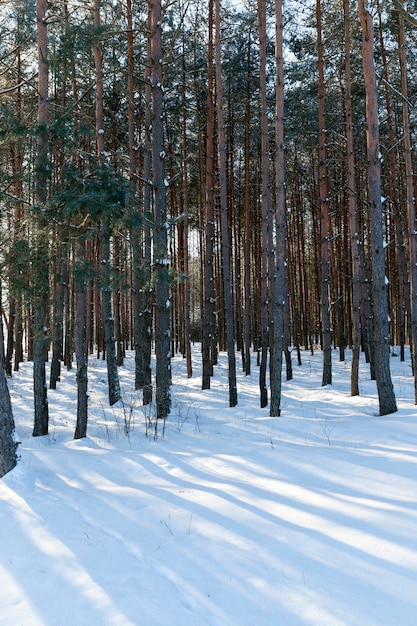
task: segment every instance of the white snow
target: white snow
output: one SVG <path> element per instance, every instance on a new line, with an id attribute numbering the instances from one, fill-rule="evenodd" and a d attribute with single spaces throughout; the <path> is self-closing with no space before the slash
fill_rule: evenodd
<path id="1" fill-rule="evenodd" d="M 391 357 L 399 412 L 379 418 L 375 383 L 369 380 L 368 366 L 361 360 L 361 397 L 349 396 L 350 362 L 340 363 L 334 353 L 332 386 L 321 387 L 322 356 L 303 353 L 303 367 L 294 364 L 294 381 L 283 380 L 282 418 L 269 418 L 268 409 L 258 409 L 258 370 L 252 357 L 253 376 L 244 377 L 239 362 L 237 408 L 228 409 L 227 358 L 221 353 L 210 390 L 201 391 L 201 347 L 193 346 L 194 377 L 187 380 L 185 358 L 173 357 L 172 409 L 162 438 L 152 438 L 154 407 L 141 407 L 140 392 L 134 392 L 134 354 L 119 371 L 124 403 L 108 408 L 105 364 L 90 357 L 88 438 L 73 441 L 76 409 L 75 372 L 63 371 L 57 391 L 49 391 L 50 435 L 32 439 L 32 372 L 28 363 L 9 381 L 22 457 L 15 469 L 0 481 L 0 626 L 410 626 L 417 623 L 417 409 L 414 405 L 410 362 Z"/>

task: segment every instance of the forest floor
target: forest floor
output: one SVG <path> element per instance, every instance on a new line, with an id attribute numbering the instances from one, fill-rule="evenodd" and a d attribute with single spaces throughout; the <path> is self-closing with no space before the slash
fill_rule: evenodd
<path id="1" fill-rule="evenodd" d="M 124 402 L 109 409 L 106 398 L 106 374 L 103 362 L 90 357 L 88 438 L 73 441 L 76 411 L 75 371 L 64 371 L 56 391 L 49 391 L 50 435 L 32 439 L 32 366 L 27 363 L 9 380 L 21 456 L 17 467 L 0 481 L 0 626 L 414 626 L 417 622 L 417 408 L 414 404 L 410 361 L 391 356 L 392 373 L 399 410 L 396 414 L 379 418 L 375 383 L 370 380 L 367 364 L 361 362 L 360 397 L 350 397 L 350 363 L 333 354 L 333 386 L 321 387 L 321 353 L 303 353 L 303 366 L 294 366 L 294 380 L 283 382 L 282 418 L 269 418 L 268 409 L 259 409 L 258 373 L 254 358 L 252 376 L 238 375 L 238 407 L 228 408 L 226 356 L 221 354 L 210 391 L 201 391 L 200 351 L 194 346 L 194 378 L 186 379 L 184 359 L 173 358 L 172 412 L 163 433 L 154 439 L 153 406 L 143 410 L 138 392 L 133 392 L 133 354 L 129 355 L 120 371 Z"/>

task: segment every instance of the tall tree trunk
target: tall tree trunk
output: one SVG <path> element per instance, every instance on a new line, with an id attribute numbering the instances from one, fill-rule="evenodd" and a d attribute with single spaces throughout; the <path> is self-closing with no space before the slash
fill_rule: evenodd
<path id="1" fill-rule="evenodd" d="M 102 311 L 104 323 L 105 356 L 106 360 L 108 383 L 108 394 L 110 407 L 119 401 L 121 397 L 120 385 L 117 367 L 117 362 L 114 327 L 114 320 L 112 308 L 110 266 L 111 268 L 110 251 L 110 226 L 108 216 L 102 216 L 100 227 L 101 235 L 101 269 L 102 291 Z"/>
<path id="2" fill-rule="evenodd" d="M 330 305 L 329 298 L 329 201 L 328 180 L 326 158 L 325 99 L 324 68 L 321 13 L 321 0 L 316 0 L 316 18 L 317 36 L 319 103 L 318 121 L 319 133 L 319 178 L 320 212 L 321 258 L 321 311 L 322 333 L 323 367 L 322 386 L 332 384 L 331 337 Z"/>
<path id="3" fill-rule="evenodd" d="M 382 207 L 381 196 L 381 167 L 379 138 L 378 95 L 374 55 L 374 40 L 373 19 L 364 0 L 360 0 L 358 6 L 359 14 L 362 30 L 362 50 L 366 100 L 366 128 L 368 171 L 368 203 L 369 209 L 373 310 L 374 341 L 375 349 L 375 373 L 379 399 L 379 409 L 380 415 L 390 414 L 397 410 L 396 402 L 391 378 L 389 361 L 390 353 L 389 318 L 384 252 Z"/>
<path id="4" fill-rule="evenodd" d="M 383 68 L 384 86 L 386 109 L 386 120 L 388 132 L 389 154 L 389 177 L 387 182 L 388 196 L 391 202 L 393 216 L 392 225 L 395 235 L 395 245 L 390 246 L 392 252 L 395 256 L 390 273 L 390 280 L 391 284 L 394 278 L 397 285 L 396 310 L 397 342 L 400 347 L 401 360 L 404 361 L 404 350 L 406 339 L 406 319 L 411 320 L 410 298 L 409 267 L 407 259 L 407 252 L 404 233 L 405 229 L 403 214 L 399 197 L 399 186 L 398 182 L 400 178 L 395 149 L 397 141 L 394 131 L 396 120 L 391 102 L 392 96 L 390 78 L 388 71 L 389 64 L 384 39 L 384 31 L 382 14 L 383 10 L 379 1 L 377 0 L 378 14 L 379 38 Z"/>
<path id="5" fill-rule="evenodd" d="M 164 160 L 165 156 L 163 130 L 164 111 L 163 100 L 162 41 L 161 37 L 162 21 L 161 0 L 150 0 L 151 16 L 150 32 L 151 42 L 151 75 L 153 112 L 152 127 L 152 158 L 155 216 L 153 247 L 153 253 L 155 288 L 155 343 L 156 365 L 156 413 L 157 419 L 166 419 L 170 411 L 171 402 L 170 393 L 170 316 L 168 243 L 166 193 L 167 182 L 165 178 Z"/>
<path id="6" fill-rule="evenodd" d="M 87 364 L 85 344 L 86 304 L 86 264 L 85 241 L 81 239 L 78 246 L 77 261 L 77 266 L 75 272 L 75 287 L 76 309 L 74 335 L 76 362 L 77 398 L 77 418 L 74 439 L 78 439 L 86 437 L 87 431 L 88 407 L 88 387 Z M 83 232 L 79 237 L 83 238 Z"/>
<path id="7" fill-rule="evenodd" d="M 5 359 L 2 315 L 1 298 L 1 283 L 0 285 L 0 478 L 15 467 L 17 461 L 16 454 L 17 445 L 15 434 L 15 427 L 12 408 L 4 364 Z"/>
<path id="8" fill-rule="evenodd" d="M 141 345 L 141 304 L 142 282 L 141 278 L 142 254 L 141 238 L 142 234 L 142 222 L 137 200 L 138 147 L 135 135 L 136 128 L 135 119 L 135 85 L 134 72 L 135 68 L 134 57 L 134 42 L 132 0 L 127 0 L 126 4 L 127 18 L 127 55 L 128 67 L 127 86 L 128 108 L 128 132 L 129 166 L 130 183 L 129 188 L 129 207 L 131 218 L 132 246 L 132 257 L 133 265 L 132 270 L 133 294 L 132 298 L 133 310 L 133 342 L 135 353 L 135 390 L 143 388 L 143 365 Z"/>
<path id="9" fill-rule="evenodd" d="M 11 310 L 14 308 L 14 330 L 13 334 L 14 346 L 14 371 L 18 371 L 20 363 L 22 362 L 24 357 L 23 350 L 23 301 L 21 284 L 23 279 L 23 268 L 19 263 L 19 267 L 12 271 L 18 279 L 20 284 L 13 303 Z M 14 194 L 17 199 L 23 198 L 23 176 L 22 176 L 24 156 L 22 141 L 17 141 L 14 150 L 12 161 L 12 169 L 15 180 L 14 187 Z M 15 204 L 14 213 L 14 238 L 15 242 L 20 244 L 21 240 L 26 239 L 26 229 L 24 217 L 24 204 L 18 199 Z M 20 84 L 17 89 L 16 100 L 16 118 L 20 124 L 22 121 L 22 90 Z M 22 75 L 21 68 L 21 50 L 19 45 L 16 52 L 17 74 L 20 83 Z M 9 360 L 6 356 L 6 370 L 8 367 Z M 7 371 L 8 375 L 11 375 L 11 371 Z M 10 366 L 12 356 L 10 354 Z"/>
<path id="10" fill-rule="evenodd" d="M 273 256 L 271 224 L 272 210 L 269 140 L 266 79 L 266 0 L 258 0 L 258 23 L 260 59 L 260 96 L 261 118 L 261 165 L 262 187 L 262 265 L 261 288 L 261 315 L 262 337 L 260 371 L 260 404 L 262 408 L 267 406 L 268 400 L 266 377 L 270 335 L 269 331 L 270 319 L 270 314 L 268 300 L 273 289 L 272 280 L 275 272 L 274 263 L 270 263 Z"/>
<path id="11" fill-rule="evenodd" d="M 231 408 L 237 405 L 236 361 L 235 348 L 234 317 L 233 313 L 229 231 L 227 197 L 226 151 L 223 106 L 223 95 L 221 69 L 221 42 L 220 31 L 221 27 L 220 10 L 220 0 L 216 0 L 215 56 L 216 60 L 216 85 L 217 107 L 218 137 L 219 161 L 220 195 L 222 247 L 224 301 L 226 328 L 226 338 L 228 358 L 229 404 Z"/>
<path id="12" fill-rule="evenodd" d="M 107 369 L 109 402 L 111 406 L 120 400 L 121 396 L 117 365 L 114 330 L 114 321 L 111 298 L 111 282 L 110 269 L 111 265 L 110 252 L 110 238 L 111 234 L 110 223 L 110 217 L 107 212 L 109 210 L 104 207 L 100 223 L 101 239 L 101 268 L 102 290 L 102 303 L 104 326 L 106 361 Z M 97 30 L 93 48 L 93 53 L 95 65 L 96 83 L 96 106 L 95 110 L 96 132 L 96 147 L 98 162 L 100 166 L 102 165 L 104 149 L 104 122 L 103 99 L 104 95 L 103 86 L 103 75 L 101 43 L 98 39 L 98 30 L 101 25 L 100 8 L 102 0 L 94 0 L 94 25 Z"/>
<path id="13" fill-rule="evenodd" d="M 250 118 L 251 112 L 250 90 L 251 84 L 251 37 L 249 33 L 248 47 L 247 70 L 246 98 L 245 117 L 245 146 L 244 169 L 244 210 L 245 214 L 244 231 L 244 348 L 245 352 L 244 365 L 245 373 L 247 376 L 251 374 L 251 315 L 252 311 L 251 270 L 251 225 L 250 160 L 251 128 Z"/>
<path id="14" fill-rule="evenodd" d="M 189 256 L 188 250 L 189 242 L 189 204 L 188 181 L 188 165 L 187 161 L 188 157 L 187 144 L 187 122 L 186 81 L 185 50 L 184 52 L 182 68 L 183 85 L 182 89 L 183 109 L 182 130 L 183 152 L 183 200 L 184 222 L 183 226 L 184 256 L 182 260 L 183 265 L 184 285 L 183 320 L 184 352 L 186 360 L 187 374 L 188 379 L 192 377 L 192 364 L 190 334 L 190 293 Z"/>
<path id="15" fill-rule="evenodd" d="M 208 13 L 208 53 L 207 66 L 208 70 L 207 81 L 207 116 L 206 139 L 206 209 L 205 232 L 204 261 L 204 295 L 202 339 L 202 389 L 210 389 L 210 378 L 213 372 L 215 332 L 215 315 L 214 266 L 214 156 L 214 118 L 213 95 L 213 0 L 209 0 Z"/>
<path id="16" fill-rule="evenodd" d="M 344 0 L 345 58 L 345 80 L 346 140 L 347 162 L 347 189 L 349 210 L 350 238 L 352 262 L 352 320 L 353 324 L 352 335 L 351 396 L 359 395 L 359 362 L 361 343 L 360 300 L 360 263 L 359 236 L 357 220 L 356 186 L 354 144 L 353 113 L 351 90 L 351 65 L 350 61 L 351 47 L 349 0 Z"/>
<path id="17" fill-rule="evenodd" d="M 60 244 L 60 251 L 57 262 L 54 295 L 53 335 L 53 347 L 50 371 L 50 389 L 56 389 L 57 382 L 60 380 L 61 368 L 61 361 L 63 357 L 63 344 L 64 296 L 64 289 L 63 274 L 65 270 L 66 264 L 67 248 L 67 244 Z"/>
<path id="18" fill-rule="evenodd" d="M 275 177 L 275 218 L 276 234 L 275 279 L 276 285 L 271 298 L 271 318 L 273 322 L 271 326 L 271 393 L 270 416 L 279 416 L 281 412 L 281 393 L 282 361 L 284 326 L 284 316 L 286 296 L 285 290 L 286 282 L 286 214 L 285 191 L 284 121 L 284 80 L 282 22 L 282 0 L 275 0 L 275 45 L 276 79 L 275 132 L 275 150 L 276 154 Z"/>
<path id="19" fill-rule="evenodd" d="M 143 405 L 151 404 L 153 396 L 151 363 L 152 341 L 152 323 L 153 319 L 152 308 L 154 293 L 151 274 L 152 241 L 151 232 L 151 225 L 154 219 L 152 201 L 152 192 L 151 185 L 146 182 L 143 186 L 143 214 L 144 218 L 143 233 L 142 283 L 141 288 L 141 336 L 140 345 L 142 357 L 143 387 Z M 145 99 L 145 132 L 143 152 L 143 181 L 150 181 L 152 176 L 152 87 L 151 83 L 152 77 L 151 41 L 148 37 L 147 44 L 147 58 L 144 75 L 145 83 L 144 91 Z M 148 19 L 149 29 L 151 26 L 151 9 L 149 5 L 148 12 Z"/>
<path id="20" fill-rule="evenodd" d="M 35 239 L 34 268 L 33 341 L 34 414 L 34 421 L 33 436 L 42 436 L 48 433 L 49 414 L 48 409 L 45 365 L 47 341 L 46 335 L 49 285 L 48 280 L 48 239 L 44 212 L 47 198 L 48 140 L 48 69 L 46 0 L 37 0 L 36 6 L 37 14 L 38 70 L 38 121 L 36 191 L 37 214 Z"/>
<path id="21" fill-rule="evenodd" d="M 416 218 L 415 201 L 414 196 L 412 150 L 408 98 L 407 69 L 406 62 L 405 39 L 404 17 L 402 13 L 399 13 L 399 51 L 401 78 L 402 106 L 404 153 L 406 184 L 407 214 L 408 220 L 408 248 L 409 260 L 408 264 L 409 272 L 411 318 L 409 326 L 411 335 L 410 342 L 412 353 L 412 359 L 414 379 L 414 400 L 417 405 L 417 263 L 417 241 Z"/>

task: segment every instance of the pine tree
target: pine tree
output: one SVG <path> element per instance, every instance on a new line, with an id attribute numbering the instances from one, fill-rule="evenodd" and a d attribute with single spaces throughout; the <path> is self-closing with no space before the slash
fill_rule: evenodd
<path id="1" fill-rule="evenodd" d="M 368 171 L 368 205 L 370 228 L 371 263 L 372 277 L 372 296 L 375 354 L 375 370 L 379 401 L 380 416 L 398 411 L 391 379 L 389 360 L 390 352 L 389 317 L 387 294 L 387 279 L 385 269 L 381 191 L 381 160 L 379 140 L 378 98 L 374 54 L 374 36 L 373 19 L 365 0 L 360 0 L 358 7 L 362 31 L 363 72 L 364 76 L 366 97 L 366 128 Z"/>

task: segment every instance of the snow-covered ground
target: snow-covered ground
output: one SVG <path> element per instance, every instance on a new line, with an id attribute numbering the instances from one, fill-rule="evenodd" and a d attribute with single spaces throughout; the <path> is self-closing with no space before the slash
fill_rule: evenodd
<path id="1" fill-rule="evenodd" d="M 361 397 L 349 396 L 350 362 L 340 363 L 334 352 L 334 385 L 321 388 L 321 354 L 303 354 L 303 367 L 294 366 L 294 381 L 283 383 L 282 418 L 269 418 L 268 409 L 259 409 L 257 367 L 251 377 L 238 376 L 239 406 L 228 409 L 226 358 L 222 355 L 210 390 L 200 391 L 200 353 L 194 348 L 194 379 L 186 380 L 184 360 L 173 358 L 173 408 L 163 437 L 146 436 L 146 422 L 153 419 L 151 406 L 144 414 L 139 397 L 133 390 L 133 358 L 131 354 L 120 372 L 125 406 L 108 407 L 106 399 L 106 374 L 103 362 L 89 359 L 90 411 L 87 439 L 73 441 L 76 400 L 74 372 L 64 372 L 56 391 L 49 391 L 50 435 L 32 439 L 31 365 L 25 363 L 10 385 L 21 455 L 17 468 L 0 481 L 0 626 L 415 626 L 417 622 L 417 409 L 414 405 L 410 364 L 392 356 L 392 369 L 399 410 L 395 415 L 379 417 L 375 383 L 370 381 L 366 363 L 361 364 Z"/>

